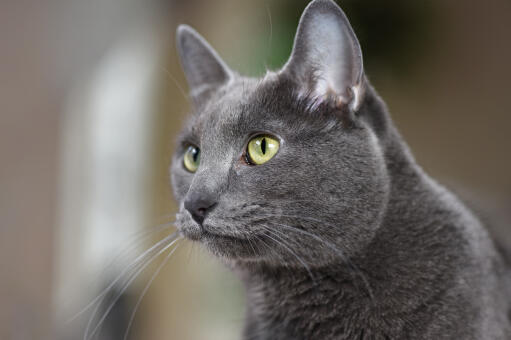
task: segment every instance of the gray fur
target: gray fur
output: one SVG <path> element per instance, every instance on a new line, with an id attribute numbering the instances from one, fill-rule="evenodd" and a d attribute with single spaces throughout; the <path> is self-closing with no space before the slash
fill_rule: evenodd
<path id="1" fill-rule="evenodd" d="M 209 99 L 209 95 L 213 92 L 216 87 L 223 85 L 229 82 L 233 77 L 232 72 L 225 64 L 212 47 L 197 33 L 191 28 L 185 25 L 180 25 L 178 29 L 177 39 L 178 49 L 187 80 L 190 87 L 190 95 L 199 110 L 201 104 Z"/>
<path id="2" fill-rule="evenodd" d="M 245 339 L 511 339 L 511 326 L 508 314 L 511 309 L 511 286 L 510 269 L 497 251 L 486 230 L 475 216 L 453 195 L 434 181 L 419 167 L 391 121 L 385 105 L 359 69 L 356 39 L 342 11 L 330 0 L 316 0 L 309 5 L 300 22 L 299 32 L 320 24 L 322 15 L 333 11 L 345 36 L 355 38 L 340 55 L 351 68 L 347 74 L 360 74 L 361 80 L 351 76 L 339 81 L 347 92 L 314 93 L 314 77 L 307 83 L 288 67 L 304 71 L 325 70 L 327 65 L 310 65 L 311 51 L 295 52 L 313 45 L 305 34 L 297 36 L 293 55 L 282 71 L 268 74 L 262 79 L 245 78 L 229 72 L 229 81 L 210 82 L 207 97 L 191 116 L 181 135 L 171 168 L 174 193 L 179 203 L 178 228 L 184 236 L 203 245 L 237 273 L 245 285 L 248 299 Z M 256 166 L 246 165 L 243 156 L 248 140 L 257 133 L 269 133 L 281 139 L 280 151 L 269 162 Z M 190 143 L 202 149 L 199 170 L 193 174 L 184 169 L 182 157 Z M 202 199 L 211 205 L 202 224 L 195 222 L 184 206 L 184 201 Z M 182 61 L 193 91 L 205 70 L 198 57 Z M 201 37 L 193 41 L 204 46 L 188 51 L 185 44 L 179 43 L 181 57 L 198 50 L 211 51 Z M 352 85 L 360 85 L 359 105 L 352 106 L 353 97 L 343 98 Z M 178 30 L 178 40 L 182 42 L 199 35 L 188 28 Z M 206 65 L 210 64 L 212 54 L 206 53 Z"/>

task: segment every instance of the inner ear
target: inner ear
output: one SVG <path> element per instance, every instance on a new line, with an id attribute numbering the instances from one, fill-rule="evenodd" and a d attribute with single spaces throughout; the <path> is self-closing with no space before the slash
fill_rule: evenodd
<path id="1" fill-rule="evenodd" d="M 294 79 L 302 92 L 320 99 L 331 100 L 337 105 L 348 105 L 352 111 L 357 110 L 361 101 L 362 92 L 363 68 L 362 52 L 358 41 L 348 20 L 343 12 L 332 0 L 315 0 L 308 5 L 301 17 L 294 43 L 292 54 L 282 71 Z"/>

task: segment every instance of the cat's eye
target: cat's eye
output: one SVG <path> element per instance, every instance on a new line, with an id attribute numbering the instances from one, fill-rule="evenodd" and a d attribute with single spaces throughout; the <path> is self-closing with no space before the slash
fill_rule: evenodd
<path id="1" fill-rule="evenodd" d="M 257 135 L 248 142 L 246 153 L 246 160 L 248 164 L 259 165 L 263 164 L 267 162 L 276 155 L 279 149 L 280 143 L 278 139 L 274 137 L 267 135 Z"/>
<path id="2" fill-rule="evenodd" d="M 187 149 L 185 153 L 183 159 L 184 168 L 190 172 L 195 173 L 197 170 L 199 166 L 200 162 L 200 149 L 192 145 L 190 145 Z"/>

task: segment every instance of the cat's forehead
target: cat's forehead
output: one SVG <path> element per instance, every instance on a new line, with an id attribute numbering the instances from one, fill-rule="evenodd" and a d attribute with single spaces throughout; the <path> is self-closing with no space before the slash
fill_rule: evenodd
<path id="1" fill-rule="evenodd" d="M 249 106 L 252 102 L 257 92 L 261 86 L 261 84 L 258 80 L 254 79 L 238 77 L 218 91 L 216 95 L 212 96 L 208 103 L 201 111 L 198 116 L 200 121 L 213 122 L 226 125 L 231 124 L 237 124 L 242 117 L 244 112 L 244 107 Z"/>
<path id="2" fill-rule="evenodd" d="M 300 94 L 295 85 L 291 80 L 278 74 L 269 72 L 264 78 L 250 78 L 238 77 L 217 91 L 205 105 L 191 116 L 184 132 L 185 138 L 197 143 L 205 142 L 215 144 L 219 142 L 223 144 L 239 141 L 254 133 L 267 133 L 279 135 L 286 133 L 295 137 L 305 134 L 317 134 L 326 129 L 330 129 L 338 123 L 329 104 Z"/>
<path id="3" fill-rule="evenodd" d="M 271 89 L 275 89 L 276 78 L 269 79 L 268 77 L 258 79 L 252 78 L 238 77 L 226 85 L 215 94 L 211 98 L 205 105 L 192 115 L 189 121 L 187 130 L 197 138 L 213 133 L 218 136 L 223 134 L 230 135 L 261 125 L 267 119 L 270 112 L 278 111 L 278 108 L 272 109 L 269 103 L 270 97 L 279 96 Z"/>

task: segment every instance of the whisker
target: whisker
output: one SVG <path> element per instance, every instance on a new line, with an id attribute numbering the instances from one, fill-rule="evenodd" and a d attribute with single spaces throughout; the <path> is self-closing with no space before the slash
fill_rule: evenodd
<path id="1" fill-rule="evenodd" d="M 66 325 L 67 324 L 73 321 L 88 310 L 93 306 L 112 289 L 119 280 L 134 267 L 141 261 L 146 257 L 150 255 L 149 253 L 153 251 L 160 246 L 165 243 L 171 241 L 179 235 L 175 232 L 161 240 L 151 247 L 145 251 L 140 255 L 117 276 L 108 286 L 104 289 L 90 302 L 77 313 L 72 317 L 66 321 Z M 144 239 L 153 234 L 151 232 L 149 235 L 145 235 Z"/>
<path id="2" fill-rule="evenodd" d="M 92 331 L 89 338 L 89 330 L 92 325 L 92 321 L 95 315 L 99 308 L 100 304 L 98 306 L 93 314 L 92 314 L 88 324 L 85 331 L 84 340 L 92 339 L 93 335 L 97 332 L 99 328 L 108 315 L 111 310 L 115 304 L 129 286 L 148 265 L 161 254 L 170 247 L 182 238 L 178 238 L 171 241 L 171 242 L 163 246 L 163 248 L 152 255 L 145 261 L 138 266 L 138 268 L 134 274 L 130 274 L 129 278 L 116 295 L 112 302 L 103 314 L 95 327 Z M 166 238 L 158 242 L 158 244 L 163 241 L 170 239 L 170 237 L 166 237 Z M 175 233 L 170 235 L 170 236 L 174 236 Z M 153 246 L 151 249 L 155 247 Z"/>
<path id="3" fill-rule="evenodd" d="M 128 325 L 123 340 L 127 340 L 129 332 L 131 327 L 137 310 L 143 298 L 151 285 L 162 269 L 166 264 L 169 260 L 173 254 L 177 249 L 178 249 L 179 245 L 178 243 L 169 253 L 158 267 L 154 273 L 151 277 L 149 281 L 144 288 L 139 297 L 136 303 L 133 311 L 130 317 Z M 179 239 L 175 241 L 178 241 L 182 239 Z"/>
<path id="4" fill-rule="evenodd" d="M 310 217 L 299 216 L 295 215 L 275 214 L 266 214 L 264 215 L 260 215 L 260 217 L 283 217 L 299 219 L 307 221 L 320 223 L 324 225 L 335 227 L 337 227 L 336 225 L 327 222 L 316 218 Z"/>
<path id="5" fill-rule="evenodd" d="M 249 237 L 248 240 L 247 238 L 249 244 L 253 251 L 254 257 L 258 255 L 257 254 L 252 242 Z"/>
<path id="6" fill-rule="evenodd" d="M 271 12 L 270 8 L 268 4 L 266 4 L 266 9 L 268 17 L 270 28 L 268 44 L 268 54 L 266 57 L 266 59 L 271 56 L 271 52 L 273 35 L 273 28 Z"/>
<path id="7" fill-rule="evenodd" d="M 163 69 L 163 70 L 167 75 L 174 83 L 178 89 L 179 91 L 183 96 L 186 101 L 189 99 L 188 96 L 180 84 L 177 80 L 170 72 L 168 69 L 162 66 L 161 68 Z"/>
<path id="8" fill-rule="evenodd" d="M 269 245 L 265 242 L 264 238 L 259 237 L 262 236 L 266 236 L 264 235 L 255 235 L 256 238 L 265 246 L 270 250 L 270 254 L 275 254 L 275 252 L 274 248 L 270 247 L 270 245 Z"/>
<path id="9" fill-rule="evenodd" d="M 279 244 L 289 251 L 292 255 L 294 255 L 299 262 L 303 265 L 309 274 L 314 283 L 316 283 L 316 281 L 312 273 L 308 264 L 300 257 L 290 248 L 288 246 L 285 242 L 285 240 L 281 238 L 278 234 L 274 233 L 270 228 L 264 227 L 264 230 L 276 237 L 277 237 L 281 240 L 280 242 L 277 240 L 268 235 L 265 235 L 268 237 L 272 240 Z"/>
<path id="10" fill-rule="evenodd" d="M 175 221 L 172 222 L 164 223 L 151 228 L 148 230 L 144 230 L 136 233 L 131 236 L 129 240 L 126 241 L 128 244 L 109 262 L 102 271 L 102 274 L 106 272 L 113 264 L 125 255 L 129 253 L 134 249 L 156 233 L 164 230 L 168 228 L 172 227 Z"/>
<path id="11" fill-rule="evenodd" d="M 286 267 L 290 267 L 288 263 L 284 261 L 283 256 L 282 254 L 276 251 L 276 247 L 272 246 L 265 241 L 265 237 L 266 238 L 270 241 L 276 242 L 272 239 L 266 234 L 261 234 L 257 236 L 256 236 L 263 244 L 264 245 L 270 250 L 269 255 L 270 253 L 274 259 L 275 257 L 280 260 L 278 261 L 284 262 L 284 266 Z M 264 238 L 262 238 L 258 236 L 262 236 Z"/>
<path id="12" fill-rule="evenodd" d="M 339 249 L 332 243 L 316 235 L 299 228 L 292 226 L 287 225 L 273 222 L 274 224 L 288 229 L 292 231 L 298 232 L 308 236 L 312 237 L 321 243 L 325 244 L 327 246 L 343 259 L 342 260 L 348 264 L 355 272 L 363 282 L 370 297 L 372 301 L 374 298 L 373 292 L 367 279 L 360 269 L 347 258 L 340 249 Z"/>

